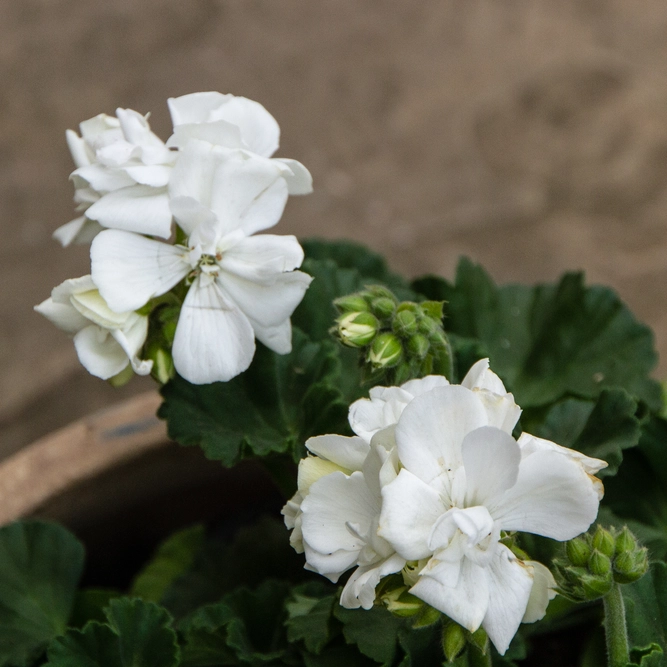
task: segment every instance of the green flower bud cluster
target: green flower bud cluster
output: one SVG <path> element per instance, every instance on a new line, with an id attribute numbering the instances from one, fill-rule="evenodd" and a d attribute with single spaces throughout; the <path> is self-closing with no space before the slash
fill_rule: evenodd
<path id="1" fill-rule="evenodd" d="M 555 559 L 553 564 L 559 592 L 570 599 L 578 602 L 594 600 L 605 596 L 611 589 L 614 583 L 623 584 L 632 583 L 642 577 L 648 571 L 648 553 L 646 548 L 640 546 L 631 531 L 625 526 L 620 532 L 613 528 L 608 529 L 598 526 L 594 534 L 585 534 L 566 543 L 565 548 L 565 558 Z"/>
<path id="2" fill-rule="evenodd" d="M 363 291 L 338 298 L 333 302 L 339 314 L 332 332 L 344 345 L 358 349 L 362 354 L 362 363 L 368 380 L 377 381 L 383 379 L 395 384 L 400 384 L 412 378 L 421 377 L 433 373 L 451 376 L 452 355 L 449 342 L 442 326 L 443 302 L 426 301 L 419 303 L 398 301 L 391 291 L 381 286 L 368 286 Z"/>
<path id="3" fill-rule="evenodd" d="M 482 627 L 473 633 L 467 630 L 451 619 L 447 619 L 443 622 L 442 639 L 442 648 L 447 662 L 452 663 L 463 654 L 464 650 L 469 647 L 469 651 L 474 651 L 486 655 L 488 648 L 488 636 Z"/>

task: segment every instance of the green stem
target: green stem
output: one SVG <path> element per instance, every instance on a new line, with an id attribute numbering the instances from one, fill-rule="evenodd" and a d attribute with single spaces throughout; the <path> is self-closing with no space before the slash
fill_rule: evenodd
<path id="1" fill-rule="evenodd" d="M 619 583 L 614 583 L 612 589 L 603 599 L 605 617 L 604 622 L 609 667 L 625 667 L 629 662 L 629 652 L 624 603 Z"/>

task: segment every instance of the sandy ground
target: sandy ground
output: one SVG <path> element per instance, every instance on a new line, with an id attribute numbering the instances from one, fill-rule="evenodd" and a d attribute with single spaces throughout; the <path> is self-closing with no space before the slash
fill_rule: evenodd
<path id="1" fill-rule="evenodd" d="M 62 250 L 50 237 L 56 227 L 74 217 L 68 176 L 72 167 L 63 131 L 100 112 L 113 113 L 117 105 L 151 113 L 152 126 L 164 139 L 170 134 L 166 98 L 200 90 L 230 92 L 259 100 L 274 114 L 283 128 L 280 155 L 300 159 L 314 174 L 315 193 L 291 200 L 277 231 L 305 236 L 349 237 L 386 253 L 393 268 L 410 275 L 434 271 L 451 277 L 459 254 L 481 261 L 498 281 L 551 281 L 565 270 L 586 269 L 589 281 L 613 284 L 639 317 L 653 326 L 662 359 L 667 359 L 667 30 L 667 4 L 662 0 L 364 0 L 111 0 L 3 0 L 0 10 L 0 307 L 0 456 L 92 410 L 152 385 L 139 379 L 118 392 L 80 369 L 70 341 L 31 310 L 62 280 L 88 273 L 87 248 Z"/>

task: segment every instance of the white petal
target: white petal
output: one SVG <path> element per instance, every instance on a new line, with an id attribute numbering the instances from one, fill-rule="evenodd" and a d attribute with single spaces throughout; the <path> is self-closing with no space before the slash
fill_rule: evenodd
<path id="1" fill-rule="evenodd" d="M 401 570 L 404 566 L 406 561 L 397 554 L 374 564 L 358 567 L 349 578 L 341 594 L 340 603 L 344 608 L 355 609 L 361 607 L 368 610 L 372 608 L 375 600 L 375 588 L 383 577 Z"/>
<path id="2" fill-rule="evenodd" d="M 176 126 L 188 123 L 203 123 L 211 120 L 211 113 L 217 109 L 234 96 L 230 94 L 224 94 L 212 91 L 210 92 L 201 92 L 184 95 L 177 98 L 169 98 L 167 102 L 171 116 L 173 125 Z"/>
<path id="3" fill-rule="evenodd" d="M 267 347 L 278 354 L 288 354 L 292 349 L 292 330 L 291 323 L 289 319 L 275 326 L 265 326 L 258 323 L 250 318 L 248 318 L 254 331 L 255 338 Z"/>
<path id="4" fill-rule="evenodd" d="M 484 406 L 487 412 L 489 425 L 501 429 L 507 433 L 511 434 L 520 417 L 522 410 L 515 402 L 512 394 L 508 393 L 503 395 L 498 394 L 483 388 L 477 388 L 472 390 Z"/>
<path id="5" fill-rule="evenodd" d="M 282 236 L 267 234 L 262 234 L 241 239 L 235 245 L 224 252 L 220 265 L 224 270 L 242 278 L 257 282 L 270 282 L 280 273 L 291 271 L 300 267 L 304 257 L 304 252 L 295 236 Z"/>
<path id="6" fill-rule="evenodd" d="M 504 385 L 498 376 L 489 368 L 489 359 L 485 358 L 478 361 L 471 367 L 461 383 L 461 385 L 469 389 L 484 389 L 503 396 L 507 392 Z"/>
<path id="7" fill-rule="evenodd" d="M 289 318 L 302 299 L 313 277 L 299 271 L 295 271 L 278 274 L 274 277 L 272 284 L 255 282 L 241 278 L 231 273 L 221 271 L 218 280 L 223 289 L 247 316 L 262 326 L 276 326 Z"/>
<path id="8" fill-rule="evenodd" d="M 312 176 L 306 167 L 299 162 L 293 159 L 273 158 L 277 161 L 285 165 L 289 168 L 291 175 L 285 175 L 285 179 L 288 187 L 288 193 L 291 195 L 304 195 L 313 192 L 312 181 Z"/>
<path id="9" fill-rule="evenodd" d="M 240 149 L 245 147 L 241 134 L 240 128 L 226 121 L 220 120 L 218 121 L 203 123 L 190 123 L 177 126 L 174 128 L 174 132 L 167 142 L 167 147 L 176 147 L 182 149 L 186 146 L 188 142 L 194 139 L 202 140 L 212 144 L 234 149 Z"/>
<path id="10" fill-rule="evenodd" d="M 397 478 L 382 489 L 382 506 L 378 531 L 378 535 L 388 541 L 400 555 L 409 560 L 417 560 L 430 556 L 432 552 L 427 543 L 433 526 L 438 519 L 447 509 L 443 504 L 438 492 L 406 469 L 402 469 Z"/>
<path id="11" fill-rule="evenodd" d="M 87 275 L 78 278 L 66 280 L 52 290 L 52 297 L 56 303 L 62 303 L 71 304 L 70 299 L 72 295 L 96 289 L 96 286 L 92 279 L 91 275 Z"/>
<path id="12" fill-rule="evenodd" d="M 306 562 L 305 569 L 316 572 L 325 576 L 335 584 L 341 575 L 357 563 L 358 551 L 356 550 L 352 551 L 341 549 L 328 553 L 322 553 L 313 549 L 305 540 L 303 543 Z"/>
<path id="13" fill-rule="evenodd" d="M 444 472 L 455 472 L 462 464 L 461 448 L 464 437 L 471 431 L 487 424 L 488 418 L 483 406 L 473 392 L 460 386 L 445 386 L 433 390 L 415 398 L 403 411 L 396 428 L 396 441 L 400 459 L 405 467 L 426 482 L 429 482 Z"/>
<path id="14" fill-rule="evenodd" d="M 412 400 L 412 396 L 398 387 L 375 387 L 370 390 L 370 399 L 359 399 L 350 406 L 348 418 L 352 430 L 358 435 L 368 441 L 379 431 L 396 424 L 406 405 Z"/>
<path id="15" fill-rule="evenodd" d="M 108 379 L 116 375 L 125 369 L 129 363 L 128 357 L 120 346 L 108 332 L 96 325 L 90 325 L 77 333 L 74 337 L 74 343 L 79 360 L 89 373 L 102 379 Z"/>
<path id="16" fill-rule="evenodd" d="M 80 168 L 74 171 L 72 175 L 83 179 L 95 190 L 101 193 L 114 191 L 126 187 L 131 186 L 135 184 L 134 180 L 130 177 L 122 170 L 114 169 L 110 169 L 98 163 L 94 163 Z"/>
<path id="17" fill-rule="evenodd" d="M 124 167 L 124 171 L 138 184 L 159 188 L 167 186 L 171 175 L 172 167 L 163 165 L 138 165 L 134 166 Z"/>
<path id="18" fill-rule="evenodd" d="M 461 563 L 460 575 L 456 586 L 452 587 L 444 585 L 433 576 L 427 575 L 421 575 L 416 585 L 409 589 L 411 593 L 447 615 L 471 632 L 477 631 L 487 612 L 489 600 L 489 589 L 487 569 L 474 564 L 469 559 L 464 558 Z"/>
<path id="19" fill-rule="evenodd" d="M 106 194 L 85 211 L 87 217 L 98 222 L 105 227 L 109 228 L 157 236 L 165 239 L 170 236 L 172 216 L 169 204 L 169 196 L 164 189 L 151 187 L 143 185 L 132 185 Z"/>
<path id="20" fill-rule="evenodd" d="M 313 483 L 326 475 L 336 472 L 341 472 L 348 474 L 351 472 L 332 462 L 320 458 L 316 456 L 308 456 L 300 461 L 298 467 L 297 484 L 298 492 L 304 497 L 307 495 Z"/>
<path id="21" fill-rule="evenodd" d="M 526 609 L 533 584 L 533 568 L 526 565 L 516 558 L 508 548 L 501 544 L 496 556 L 488 566 L 489 580 L 489 596 L 488 609 L 482 624 L 491 641 L 501 655 L 505 653 L 521 622 Z"/>
<path id="22" fill-rule="evenodd" d="M 66 132 L 66 141 L 76 167 L 79 168 L 90 164 L 91 160 L 84 140 L 75 132 L 68 129 Z"/>
<path id="23" fill-rule="evenodd" d="M 434 375 L 430 375 L 425 377 L 411 380 L 401 385 L 401 389 L 414 397 L 418 396 L 438 387 L 448 386 L 450 383 L 444 376 Z"/>
<path id="24" fill-rule="evenodd" d="M 360 438 L 356 437 L 349 437 L 338 435 L 323 435 L 310 438 L 305 443 L 308 450 L 314 454 L 322 458 L 330 461 L 350 471 L 361 471 L 364 462 L 370 450 L 369 444 Z"/>
<path id="25" fill-rule="evenodd" d="M 578 463 L 554 451 L 538 451 L 521 460 L 517 483 L 487 507 L 503 530 L 529 532 L 562 541 L 571 539 L 585 531 L 596 518 L 599 505 L 598 493 L 602 485 L 599 480 L 587 474 Z"/>
<path id="26" fill-rule="evenodd" d="M 90 325 L 90 322 L 77 311 L 72 305 L 68 304 L 54 302 L 51 297 L 34 307 L 34 310 L 47 318 L 60 329 L 68 333 L 73 334 Z"/>
<path id="27" fill-rule="evenodd" d="M 205 384 L 219 381 L 226 382 L 247 369 L 251 363 L 255 350 L 254 334 L 250 323 L 243 313 L 223 295 L 216 282 L 204 282 L 206 278 L 199 276 L 191 286 L 186 297 L 179 317 L 172 351 L 175 367 L 178 373 L 187 380 L 195 384 Z"/>
<path id="28" fill-rule="evenodd" d="M 123 330 L 114 330 L 110 333 L 124 351 L 128 357 L 135 373 L 139 375 L 148 375 L 152 369 L 153 363 L 151 360 L 141 360 L 138 356 L 146 340 L 148 329 L 148 317 L 144 316 L 140 316 L 135 313 L 131 313 L 128 322 Z"/>
<path id="29" fill-rule="evenodd" d="M 487 505 L 487 500 L 496 498 L 516 483 L 521 459 L 521 454 L 519 445 L 512 437 L 500 429 L 489 426 L 471 431 L 464 439 L 462 447 L 463 459 L 466 475 L 466 506 Z"/>
<path id="30" fill-rule="evenodd" d="M 518 442 L 521 447 L 522 457 L 524 458 L 537 451 L 555 451 L 579 463 L 588 474 L 593 475 L 608 465 L 605 461 L 587 456 L 580 452 L 569 448 L 564 447 L 545 439 L 539 438 L 525 432 L 520 437 Z"/>
<path id="31" fill-rule="evenodd" d="M 206 236 L 210 235 L 209 229 L 216 229 L 217 225 L 217 219 L 214 213 L 208 208 L 200 203 L 195 199 L 191 197 L 181 196 L 171 197 L 170 204 L 171 211 L 175 220 L 181 228 L 189 237 L 198 232 L 197 238 L 190 238 L 190 240 L 191 246 L 202 242 L 201 227 L 207 229 Z M 211 240 L 215 241 L 215 234 L 214 234 Z"/>
<path id="32" fill-rule="evenodd" d="M 111 309 L 120 312 L 135 310 L 142 307 L 152 298 L 165 293 L 185 277 L 190 270 L 190 266 L 183 256 L 183 249 L 143 237 L 137 234 L 116 230 L 106 230 L 98 235 L 93 241 L 91 248 L 92 276 L 101 294 Z"/>
<path id="33" fill-rule="evenodd" d="M 549 603 L 556 595 L 556 582 L 550 570 L 542 564 L 536 561 L 525 561 L 525 566 L 532 566 L 533 570 L 533 583 L 525 612 L 521 622 L 524 623 L 532 623 L 542 619 L 545 615 Z"/>
<path id="34" fill-rule="evenodd" d="M 358 531 L 363 534 L 367 533 L 379 511 L 380 500 L 371 495 L 361 472 L 353 472 L 349 477 L 341 472 L 334 472 L 312 483 L 309 494 L 302 503 L 302 530 L 305 542 L 313 549 L 322 554 L 329 554 L 341 549 L 350 552 L 358 552 L 365 546 L 365 542 L 347 528 L 348 523 L 358 526 Z"/>
<path id="35" fill-rule="evenodd" d="M 66 247 L 73 243 L 82 244 L 90 242 L 98 233 L 104 229 L 99 223 L 88 219 L 83 215 L 57 228 L 53 233 L 53 237 L 64 247 Z"/>
<path id="36" fill-rule="evenodd" d="M 85 317 L 92 322 L 105 329 L 122 328 L 127 324 L 131 312 L 118 313 L 109 309 L 106 301 L 102 298 L 97 289 L 91 290 L 74 294 L 70 297 L 71 304 Z"/>

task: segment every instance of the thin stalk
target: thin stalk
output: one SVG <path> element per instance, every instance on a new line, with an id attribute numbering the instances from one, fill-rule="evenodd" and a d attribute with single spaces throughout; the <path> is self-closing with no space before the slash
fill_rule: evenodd
<path id="1" fill-rule="evenodd" d="M 624 603 L 619 583 L 614 583 L 610 592 L 603 598 L 604 612 L 605 617 L 604 624 L 609 667 L 625 667 L 629 662 L 629 652 Z"/>

